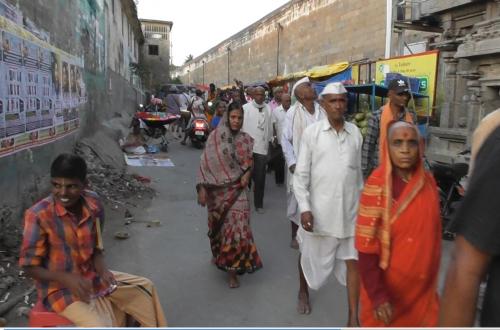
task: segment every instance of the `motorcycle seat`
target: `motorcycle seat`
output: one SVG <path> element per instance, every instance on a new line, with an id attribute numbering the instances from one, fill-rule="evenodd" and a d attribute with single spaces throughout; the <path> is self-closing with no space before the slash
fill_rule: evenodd
<path id="1" fill-rule="evenodd" d="M 460 180 L 462 178 L 467 175 L 469 168 L 468 164 L 464 163 L 458 163 L 450 164 L 439 162 L 434 162 L 432 165 L 432 170 L 436 176 L 441 177 L 448 177 L 452 178 L 456 180 Z"/>

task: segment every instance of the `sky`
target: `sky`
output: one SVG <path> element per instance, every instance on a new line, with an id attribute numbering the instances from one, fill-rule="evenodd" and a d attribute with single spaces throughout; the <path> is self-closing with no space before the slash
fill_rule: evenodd
<path id="1" fill-rule="evenodd" d="M 172 59 L 174 65 L 182 65 L 189 54 L 197 57 L 217 44 L 250 25 L 290 0 L 159 0 L 138 0 L 138 16 L 142 19 L 152 19 L 172 21 L 173 25 L 171 36 L 172 44 Z"/>

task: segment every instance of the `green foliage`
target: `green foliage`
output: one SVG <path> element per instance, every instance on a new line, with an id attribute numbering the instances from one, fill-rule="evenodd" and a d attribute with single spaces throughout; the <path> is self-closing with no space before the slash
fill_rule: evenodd
<path id="1" fill-rule="evenodd" d="M 194 58 L 195 57 L 191 54 L 189 54 L 186 58 L 184 62 L 184 64 L 185 64 L 193 60 Z"/>
<path id="2" fill-rule="evenodd" d="M 173 78 L 171 81 L 172 84 L 183 84 L 182 79 L 181 81 L 180 77 L 176 76 L 178 77 Z"/>
<path id="3" fill-rule="evenodd" d="M 145 64 L 141 63 L 130 63 L 129 67 L 131 72 L 132 73 L 138 76 L 144 81 L 148 78 L 149 74 L 151 73 L 149 69 Z"/>

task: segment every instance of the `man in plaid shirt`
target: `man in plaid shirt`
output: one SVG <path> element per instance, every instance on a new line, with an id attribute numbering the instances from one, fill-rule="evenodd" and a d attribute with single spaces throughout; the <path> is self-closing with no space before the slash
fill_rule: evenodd
<path id="1" fill-rule="evenodd" d="M 36 283 L 39 300 L 47 310 L 56 312 L 80 327 L 99 327 L 124 326 L 126 314 L 132 317 L 143 326 L 151 327 L 166 326 L 166 321 L 154 287 L 151 281 L 145 278 L 128 274 L 109 271 L 104 261 L 101 228 L 104 221 L 104 210 L 96 193 L 86 190 L 86 162 L 79 156 L 67 154 L 60 154 L 51 165 L 52 194 L 37 203 L 25 212 L 23 239 L 19 263 Z"/>
<path id="2" fill-rule="evenodd" d="M 409 111 L 413 119 L 414 124 L 416 121 L 416 114 L 412 111 L 406 108 L 411 97 L 409 88 L 406 81 L 402 79 L 394 79 L 389 82 L 388 89 L 388 93 L 389 103 L 374 112 L 368 121 L 367 132 L 364 138 L 362 150 L 362 167 L 363 175 L 366 179 L 379 164 L 379 150 L 380 128 L 382 112 L 386 106 L 392 111 L 393 119 L 399 121 L 405 120 L 406 115 Z"/>

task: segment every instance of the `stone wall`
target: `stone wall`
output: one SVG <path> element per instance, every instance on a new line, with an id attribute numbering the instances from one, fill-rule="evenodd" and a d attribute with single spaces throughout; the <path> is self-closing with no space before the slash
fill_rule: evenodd
<path id="1" fill-rule="evenodd" d="M 384 57 L 386 8 L 385 1 L 377 0 L 292 0 L 244 30 L 224 41 L 182 67 L 181 81 L 192 83 L 213 82 L 217 85 L 224 85 L 236 78 L 245 82 L 269 80 L 279 75 L 300 71 L 319 65 L 323 65 L 343 61 L 357 61 L 365 59 L 375 59 Z M 278 36 L 279 38 L 279 55 L 278 52 Z"/>
<path id="2" fill-rule="evenodd" d="M 440 56 L 438 82 L 438 100 L 436 111 L 439 116 L 439 126 L 431 129 L 430 147 L 428 151 L 428 157 L 450 162 L 459 159 L 456 154 L 470 145 L 472 133 L 482 118 L 489 113 L 500 107 L 500 2 L 495 0 L 483 1 L 451 0 L 429 0 L 422 4 L 422 11 L 420 19 L 436 22 L 444 30 L 442 34 L 438 35 L 433 43 L 432 48 L 440 50 Z"/>

